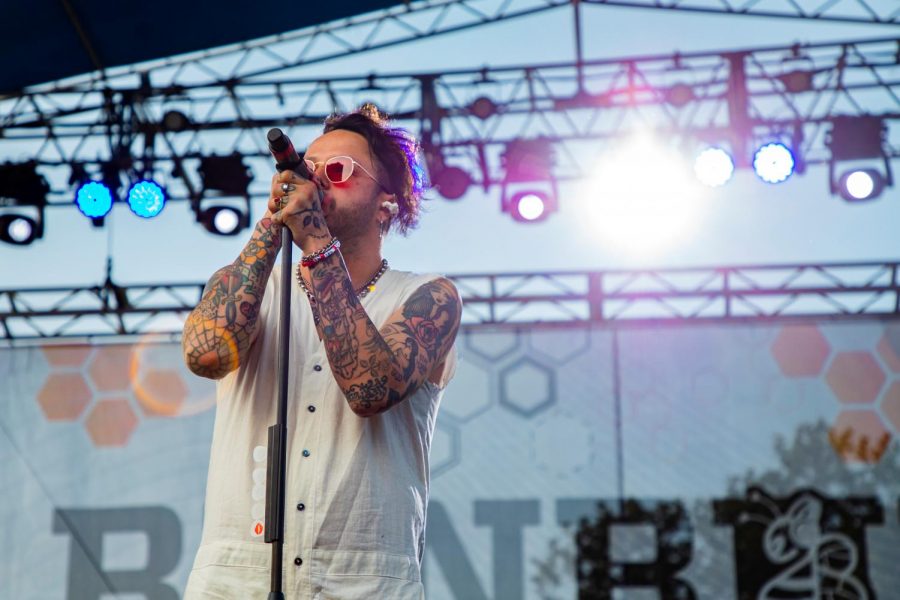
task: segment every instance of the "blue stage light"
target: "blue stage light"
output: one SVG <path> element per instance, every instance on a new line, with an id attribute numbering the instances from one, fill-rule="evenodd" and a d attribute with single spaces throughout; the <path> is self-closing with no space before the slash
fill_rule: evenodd
<path id="1" fill-rule="evenodd" d="M 779 183 L 784 181 L 794 172 L 795 162 L 792 151 L 781 143 L 770 143 L 761 147 L 754 156 L 753 167 L 758 177 L 768 183 Z"/>
<path id="2" fill-rule="evenodd" d="M 164 208 L 166 199 L 165 192 L 159 185 L 152 181 L 146 180 L 135 182 L 128 191 L 128 203 L 132 211 L 137 215 L 144 218 L 151 218 L 157 216 Z"/>
<path id="3" fill-rule="evenodd" d="M 109 189 L 102 183 L 94 181 L 89 181 L 84 183 L 77 189 L 76 194 L 75 201 L 79 210 L 86 216 L 90 218 L 101 218 L 107 215 L 111 211 L 113 200 L 112 195 Z"/>

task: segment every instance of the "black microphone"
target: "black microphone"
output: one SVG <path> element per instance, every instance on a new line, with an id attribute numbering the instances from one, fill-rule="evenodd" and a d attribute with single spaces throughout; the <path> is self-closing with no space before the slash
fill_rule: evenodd
<path id="1" fill-rule="evenodd" d="M 270 151 L 276 162 L 276 169 L 280 172 L 288 169 L 292 170 L 305 179 L 310 179 L 310 175 L 304 161 L 301 160 L 292 143 L 283 131 L 278 128 L 272 128 L 267 133 L 268 146 Z"/>

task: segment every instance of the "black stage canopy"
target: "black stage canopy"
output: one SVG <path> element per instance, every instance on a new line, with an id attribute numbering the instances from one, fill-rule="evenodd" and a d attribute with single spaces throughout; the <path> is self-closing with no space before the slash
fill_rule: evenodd
<path id="1" fill-rule="evenodd" d="M 4 0 L 0 9 L 0 94 L 16 95 L 25 87 L 107 68 L 131 64 L 273 35 L 385 8 L 403 3 L 391 0 L 298 2 L 289 3 L 270 0 L 160 0 L 137 2 L 129 0 Z"/>

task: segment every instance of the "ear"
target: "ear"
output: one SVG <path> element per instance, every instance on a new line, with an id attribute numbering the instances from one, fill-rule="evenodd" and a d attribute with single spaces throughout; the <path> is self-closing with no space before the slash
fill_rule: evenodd
<path id="1" fill-rule="evenodd" d="M 392 194 L 385 194 L 385 198 L 379 206 L 379 212 L 383 214 L 385 221 L 393 220 L 399 213 L 399 206 L 395 200 L 395 196 Z"/>

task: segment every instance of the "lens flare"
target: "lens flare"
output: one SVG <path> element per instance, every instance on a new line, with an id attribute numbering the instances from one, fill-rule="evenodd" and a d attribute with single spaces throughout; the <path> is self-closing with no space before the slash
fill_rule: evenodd
<path id="1" fill-rule="evenodd" d="M 587 180 L 579 195 L 586 217 L 584 221 L 593 237 L 633 254 L 647 255 L 658 252 L 689 236 L 704 215 L 705 192 L 691 176 L 691 165 L 677 152 L 651 137 L 645 135 L 601 156 L 591 178 Z"/>

